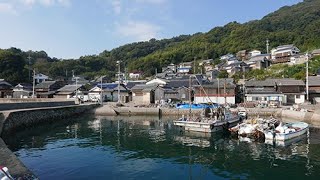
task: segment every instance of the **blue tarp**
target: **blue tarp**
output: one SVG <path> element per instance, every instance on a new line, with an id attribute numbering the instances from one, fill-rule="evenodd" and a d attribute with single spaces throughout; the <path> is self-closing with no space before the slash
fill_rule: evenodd
<path id="1" fill-rule="evenodd" d="M 217 108 L 220 106 L 217 104 L 191 104 L 191 109 L 198 109 L 213 108 Z M 177 103 L 176 108 L 181 109 L 189 109 L 190 107 L 190 105 L 188 104 L 178 104 Z"/>

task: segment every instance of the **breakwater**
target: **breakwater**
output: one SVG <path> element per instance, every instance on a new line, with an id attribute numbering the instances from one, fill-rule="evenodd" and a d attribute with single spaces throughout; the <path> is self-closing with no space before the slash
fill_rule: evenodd
<path id="1" fill-rule="evenodd" d="M 71 105 L 75 105 L 75 101 L 73 100 L 47 99 L 42 99 L 36 100 L 30 99 L 32 100 L 26 99 L 4 99 L 0 100 L 0 111 L 14 110 L 21 109 L 39 108 L 48 107 L 67 106 Z"/>
<path id="2" fill-rule="evenodd" d="M 13 151 L 9 150 L 1 138 L 6 138 L 6 136 L 11 136 L 19 129 L 26 128 L 30 126 L 34 126 L 43 123 L 48 123 L 65 119 L 68 117 L 78 115 L 82 113 L 90 113 L 97 106 L 93 104 L 91 105 L 76 105 L 66 106 L 52 107 L 48 107 L 29 109 L 16 110 L 4 111 L 0 112 L 0 165 L 5 166 L 9 168 L 11 174 L 15 177 L 21 177 L 27 179 L 33 179 L 34 176 L 12 152 Z"/>

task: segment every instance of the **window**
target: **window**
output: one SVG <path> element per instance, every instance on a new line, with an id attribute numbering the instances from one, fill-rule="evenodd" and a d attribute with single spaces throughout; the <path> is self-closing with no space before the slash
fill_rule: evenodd
<path id="1" fill-rule="evenodd" d="M 300 95 L 296 95 L 296 99 L 300 99 Z"/>

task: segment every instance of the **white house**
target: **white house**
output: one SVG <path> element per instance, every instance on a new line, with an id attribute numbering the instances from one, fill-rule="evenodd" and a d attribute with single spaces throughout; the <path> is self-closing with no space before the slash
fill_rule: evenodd
<path id="1" fill-rule="evenodd" d="M 250 57 L 253 57 L 261 54 L 261 51 L 257 50 L 251 50 L 253 51 L 249 52 Z"/>
<path id="2" fill-rule="evenodd" d="M 300 50 L 295 46 L 292 44 L 290 45 L 285 45 L 279 46 L 271 50 L 271 58 L 274 59 L 284 58 L 289 57 L 293 55 L 299 54 Z"/>
<path id="3" fill-rule="evenodd" d="M 140 72 L 133 72 L 129 73 L 129 78 L 132 79 L 139 79 L 140 78 L 142 73 Z"/>
<path id="4" fill-rule="evenodd" d="M 146 85 L 157 84 L 161 86 L 162 86 L 166 85 L 168 81 L 163 79 L 158 78 L 154 78 L 156 79 L 151 80 L 146 83 Z"/>
<path id="5" fill-rule="evenodd" d="M 37 84 L 40 83 L 47 81 L 49 78 L 48 76 L 41 73 L 39 73 L 34 76 L 35 81 Z"/>

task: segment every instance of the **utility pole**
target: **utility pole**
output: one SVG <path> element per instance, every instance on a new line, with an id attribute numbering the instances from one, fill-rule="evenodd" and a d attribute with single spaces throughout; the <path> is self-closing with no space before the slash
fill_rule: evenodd
<path id="1" fill-rule="evenodd" d="M 191 104 L 192 106 L 191 99 L 191 87 L 192 75 L 190 75 L 189 80 L 189 114 L 191 117 Z"/>
<path id="2" fill-rule="evenodd" d="M 224 79 L 224 104 L 226 107 L 226 79 Z"/>
<path id="3" fill-rule="evenodd" d="M 32 98 L 34 98 L 35 94 L 35 69 L 33 69 L 33 87 Z"/>
<path id="4" fill-rule="evenodd" d="M 120 65 L 121 61 L 117 61 L 118 67 L 118 103 L 120 103 L 120 97 L 121 99 L 120 94 L 120 72 L 121 74 L 120 69 Z"/>
<path id="5" fill-rule="evenodd" d="M 306 56 L 306 98 L 308 102 L 309 100 L 309 86 L 308 83 L 309 85 L 308 78 L 308 67 L 309 55 L 307 51 Z"/>
<path id="6" fill-rule="evenodd" d="M 196 64 L 195 63 L 196 57 L 194 57 L 194 74 L 196 74 Z"/>
<path id="7" fill-rule="evenodd" d="M 27 58 L 28 59 L 29 69 L 29 83 L 31 79 L 31 60 L 30 53 Z"/>
<path id="8" fill-rule="evenodd" d="M 269 38 L 268 40 L 267 38 L 266 43 L 267 55 L 269 52 Z"/>
<path id="9" fill-rule="evenodd" d="M 219 100 L 220 94 L 220 87 L 219 78 L 217 78 L 218 82 L 218 99 L 217 103 L 220 104 L 219 102 L 221 101 Z"/>

